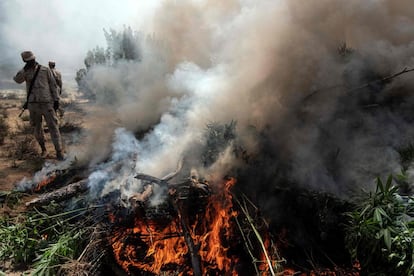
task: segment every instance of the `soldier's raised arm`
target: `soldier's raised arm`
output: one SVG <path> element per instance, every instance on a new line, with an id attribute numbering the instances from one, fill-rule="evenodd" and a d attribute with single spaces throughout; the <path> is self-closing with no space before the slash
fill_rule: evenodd
<path id="1" fill-rule="evenodd" d="M 13 78 L 15 82 L 19 83 L 23 83 L 25 81 L 24 70 L 25 69 L 21 69 L 21 70 L 17 72 L 17 73 Z"/>

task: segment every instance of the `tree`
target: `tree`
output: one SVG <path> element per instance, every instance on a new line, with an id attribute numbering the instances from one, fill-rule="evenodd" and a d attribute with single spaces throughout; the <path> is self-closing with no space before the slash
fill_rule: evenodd
<path id="1" fill-rule="evenodd" d="M 94 97 L 92 89 L 90 89 L 87 77 L 91 69 L 98 65 L 101 66 L 109 66 L 107 67 L 116 66 L 121 61 L 136 62 L 140 62 L 142 58 L 140 47 L 140 44 L 144 42 L 142 34 L 135 32 L 129 27 L 124 27 L 123 31 L 119 32 L 113 29 L 108 30 L 103 29 L 106 41 L 106 48 L 97 46 L 93 49 L 88 51 L 84 60 L 85 68 L 82 68 L 77 71 L 75 79 L 78 85 L 79 90 L 89 97 Z"/>

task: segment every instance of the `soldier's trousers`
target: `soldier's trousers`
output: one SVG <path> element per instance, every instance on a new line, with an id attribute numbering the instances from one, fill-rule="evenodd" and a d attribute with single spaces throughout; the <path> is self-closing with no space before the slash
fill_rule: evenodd
<path id="1" fill-rule="evenodd" d="M 53 143 L 56 151 L 62 151 L 62 141 L 58 125 L 58 119 L 52 103 L 29 103 L 28 107 L 30 114 L 30 121 L 34 129 L 34 135 L 36 139 L 41 146 L 45 144 L 44 132 L 43 130 L 42 119 L 44 118 L 48 127 L 51 137 Z"/>

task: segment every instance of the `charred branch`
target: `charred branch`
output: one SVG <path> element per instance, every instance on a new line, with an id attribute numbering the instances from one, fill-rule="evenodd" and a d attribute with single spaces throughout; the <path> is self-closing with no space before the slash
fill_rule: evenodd
<path id="1" fill-rule="evenodd" d="M 347 91 L 349 93 L 366 88 L 372 86 L 377 83 L 385 84 L 390 82 L 393 79 L 403 74 L 414 71 L 414 69 L 412 69 L 404 68 L 403 70 L 392 75 L 375 80 L 367 83 L 355 88 L 351 89 Z"/>
<path id="2" fill-rule="evenodd" d="M 170 194 L 174 194 L 178 191 L 182 191 L 188 189 L 195 189 L 199 190 L 201 194 L 209 195 L 210 191 L 207 181 L 198 180 L 195 176 L 191 177 L 181 182 L 175 183 L 170 183 L 168 180 L 172 178 L 172 177 L 167 178 L 167 180 L 158 178 L 145 174 L 137 174 L 134 178 L 150 183 L 158 184 L 158 185 L 166 187 L 169 189 Z M 142 193 L 134 195 L 132 198 L 135 199 L 139 199 L 143 201 L 147 200 L 150 196 L 152 192 L 151 188 L 146 187 Z"/>
<path id="3" fill-rule="evenodd" d="M 86 179 L 70 184 L 59 189 L 42 195 L 26 203 L 26 206 L 30 207 L 33 206 L 45 205 L 53 201 L 60 202 L 79 194 L 80 194 L 88 190 L 88 183 L 87 179 Z"/>
<path id="4" fill-rule="evenodd" d="M 408 73 L 414 71 L 414 68 L 408 69 L 407 67 L 402 70 L 401 71 L 391 75 L 368 82 L 360 86 L 349 89 L 346 90 L 346 93 L 349 93 L 364 89 L 365 88 L 371 87 L 377 84 L 386 84 L 390 82 L 395 78 L 403 74 Z M 306 102 L 316 94 L 321 92 L 328 91 L 333 89 L 342 88 L 346 88 L 346 86 L 341 84 L 337 85 L 336 85 L 316 90 L 312 92 L 303 99 L 303 102 Z"/>
<path id="5" fill-rule="evenodd" d="M 190 253 L 191 262 L 193 270 L 194 276 L 200 276 L 202 275 L 201 268 L 201 259 L 196 246 L 191 236 L 190 230 L 187 224 L 187 217 L 180 206 L 181 202 L 174 202 L 174 204 L 173 205 L 177 212 L 180 222 L 183 233 L 184 239 L 189 249 Z"/>

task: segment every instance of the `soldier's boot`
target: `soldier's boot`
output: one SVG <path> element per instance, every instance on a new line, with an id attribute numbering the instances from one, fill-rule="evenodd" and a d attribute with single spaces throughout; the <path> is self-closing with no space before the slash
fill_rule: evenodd
<path id="1" fill-rule="evenodd" d="M 56 154 L 56 159 L 61 161 L 64 160 L 64 156 L 62 152 L 63 151 L 57 151 Z"/>
<path id="2" fill-rule="evenodd" d="M 41 143 L 40 146 L 42 151 L 41 152 L 41 156 L 42 158 L 46 158 L 48 154 L 47 150 L 44 143 Z"/>

